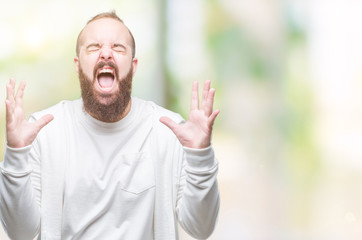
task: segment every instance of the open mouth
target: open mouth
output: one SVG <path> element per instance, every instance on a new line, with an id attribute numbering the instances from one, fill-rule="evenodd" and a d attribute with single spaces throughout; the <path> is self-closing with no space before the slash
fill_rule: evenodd
<path id="1" fill-rule="evenodd" d="M 115 70 L 112 68 L 108 66 L 106 66 L 99 69 L 98 69 L 96 78 L 97 78 L 98 85 L 99 85 L 102 91 L 107 92 L 111 91 L 113 87 L 115 80 Z"/>

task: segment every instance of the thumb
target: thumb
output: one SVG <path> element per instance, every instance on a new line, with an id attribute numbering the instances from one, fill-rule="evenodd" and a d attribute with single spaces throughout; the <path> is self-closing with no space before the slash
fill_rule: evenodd
<path id="1" fill-rule="evenodd" d="M 158 120 L 169 128 L 174 132 L 175 132 L 177 127 L 178 127 L 178 124 L 169 118 L 164 116 L 162 117 Z"/>
<path id="2" fill-rule="evenodd" d="M 50 114 L 48 114 L 44 116 L 35 122 L 35 124 L 38 130 L 39 131 L 50 122 L 54 119 L 54 116 Z"/>

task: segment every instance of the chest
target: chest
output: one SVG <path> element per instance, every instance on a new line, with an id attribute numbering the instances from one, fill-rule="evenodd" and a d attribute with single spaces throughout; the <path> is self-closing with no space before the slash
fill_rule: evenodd
<path id="1" fill-rule="evenodd" d="M 111 233 L 119 239 L 147 239 L 151 236 L 153 217 L 155 186 L 155 171 L 150 149 L 150 141 L 147 131 L 141 126 L 134 130 L 100 135 L 81 127 L 74 131 L 72 143 L 69 147 L 69 157 L 66 161 L 63 212 L 63 235 L 68 236 L 81 236 L 80 239 L 89 239 L 89 236 L 104 236 L 105 231 Z M 131 222 L 134 227 L 138 226 L 141 231 L 129 226 Z M 136 234 L 146 234 L 140 237 Z"/>
<path id="2" fill-rule="evenodd" d="M 117 192 L 119 189 L 133 193 L 139 193 L 153 186 L 154 186 L 154 166 L 151 154 L 149 134 L 150 129 L 143 125 L 139 125 L 135 128 L 106 134 L 99 134 L 89 131 L 87 128 L 80 126 L 74 131 L 74 141 L 69 148 L 69 158 L 66 165 L 66 182 L 71 182 L 74 187 L 74 192 L 77 193 L 79 189 L 87 189 L 87 192 L 101 194 L 107 189 Z"/>

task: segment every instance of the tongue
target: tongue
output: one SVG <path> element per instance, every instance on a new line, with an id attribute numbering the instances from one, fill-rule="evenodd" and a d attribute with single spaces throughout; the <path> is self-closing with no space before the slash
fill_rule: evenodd
<path id="1" fill-rule="evenodd" d="M 99 76 L 98 80 L 99 84 L 102 88 L 111 88 L 113 84 L 113 77 L 109 76 Z"/>

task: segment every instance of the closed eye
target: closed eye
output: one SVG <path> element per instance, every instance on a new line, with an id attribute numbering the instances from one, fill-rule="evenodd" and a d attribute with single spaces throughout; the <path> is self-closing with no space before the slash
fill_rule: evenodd
<path id="1" fill-rule="evenodd" d="M 101 47 L 99 44 L 95 43 L 91 44 L 90 43 L 87 47 L 87 51 L 90 52 L 94 52 L 98 51 Z"/>
<path id="2" fill-rule="evenodd" d="M 114 44 L 112 48 L 114 51 L 121 53 L 126 52 L 126 47 L 124 45 L 120 44 Z"/>

